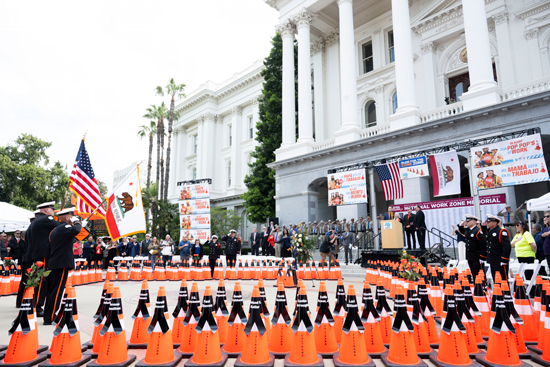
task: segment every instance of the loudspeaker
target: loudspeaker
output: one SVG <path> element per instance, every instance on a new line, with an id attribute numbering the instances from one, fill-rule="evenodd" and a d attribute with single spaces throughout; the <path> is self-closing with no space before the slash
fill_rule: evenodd
<path id="1" fill-rule="evenodd" d="M 279 218 L 277 217 L 273 218 L 270 218 L 268 222 L 268 226 L 272 221 L 274 225 L 279 225 Z"/>

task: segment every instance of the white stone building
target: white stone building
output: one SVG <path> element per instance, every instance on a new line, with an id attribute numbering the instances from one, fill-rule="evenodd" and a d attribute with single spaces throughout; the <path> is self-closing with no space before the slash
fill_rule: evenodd
<path id="1" fill-rule="evenodd" d="M 255 139 L 256 131 L 256 123 L 259 119 L 258 112 L 258 99 L 261 95 L 263 80 L 260 73 L 263 68 L 263 61 L 257 61 L 251 66 L 239 73 L 234 74 L 231 78 L 219 84 L 211 81 L 207 82 L 194 91 L 187 93 L 187 97 L 176 106 L 176 110 L 182 114 L 180 120 L 174 123 L 172 173 L 168 198 L 173 201 L 177 200 L 176 185 L 178 181 L 208 178 L 212 178 L 211 197 L 212 206 L 235 210 L 243 217 L 243 224 L 239 231 L 243 238 L 247 238 L 253 225 L 247 221 L 245 209 L 242 205 L 243 201 L 240 197 L 245 191 L 244 178 L 249 172 L 250 155 L 257 143 Z"/>

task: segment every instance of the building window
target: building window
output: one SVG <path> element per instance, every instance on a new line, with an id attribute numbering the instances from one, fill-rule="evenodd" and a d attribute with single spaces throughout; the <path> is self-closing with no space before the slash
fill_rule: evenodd
<path id="1" fill-rule="evenodd" d="M 231 170 L 231 161 L 228 162 L 227 171 L 227 177 L 228 187 L 230 187 L 232 183 Z"/>
<path id="2" fill-rule="evenodd" d="M 198 137 L 197 135 L 193 135 L 192 137 L 193 145 L 193 154 L 197 154 L 198 148 Z"/>
<path id="3" fill-rule="evenodd" d="M 470 77 L 468 72 L 458 75 L 454 77 L 450 77 L 448 80 L 449 90 L 449 96 L 451 97 L 445 99 L 447 104 L 451 103 L 458 102 L 462 94 L 468 92 L 470 85 Z M 497 78 L 496 67 L 493 62 L 493 73 L 494 81 L 498 82 Z"/>
<path id="4" fill-rule="evenodd" d="M 228 132 L 229 136 L 228 145 L 231 146 L 232 146 L 232 136 L 233 138 L 232 131 L 232 125 L 229 125 L 228 127 L 229 131 Z"/>
<path id="5" fill-rule="evenodd" d="M 249 116 L 248 119 L 249 138 L 249 139 L 253 139 L 254 137 L 254 131 L 253 120 L 253 116 Z"/>
<path id="6" fill-rule="evenodd" d="M 365 124 L 367 128 L 370 127 L 376 126 L 376 119 L 377 121 L 376 112 L 376 105 L 375 101 L 369 101 L 365 106 Z"/>
<path id="7" fill-rule="evenodd" d="M 398 106 L 397 92 L 394 92 L 391 99 L 392 103 L 392 114 L 395 114 L 397 110 Z"/>
<path id="8" fill-rule="evenodd" d="M 389 61 L 390 63 L 395 61 L 394 44 L 394 42 L 393 31 L 389 31 L 388 34 L 388 51 Z"/>
<path id="9" fill-rule="evenodd" d="M 362 45 L 363 71 L 363 73 L 367 73 L 373 70 L 373 52 L 372 41 L 370 41 Z"/>
<path id="10" fill-rule="evenodd" d="M 196 180 L 197 176 L 197 171 L 196 167 L 193 167 L 192 172 L 192 179 L 195 180 Z"/>

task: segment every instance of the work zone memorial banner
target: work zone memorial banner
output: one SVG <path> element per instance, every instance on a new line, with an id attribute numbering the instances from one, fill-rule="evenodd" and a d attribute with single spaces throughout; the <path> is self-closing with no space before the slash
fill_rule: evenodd
<path id="1" fill-rule="evenodd" d="M 180 214 L 180 219 L 181 237 L 186 236 L 192 244 L 197 237 L 203 243 L 210 239 L 211 233 L 210 202 L 210 189 L 211 179 L 198 180 L 178 182 L 177 185 L 180 191 L 178 203 Z"/>
<path id="2" fill-rule="evenodd" d="M 328 182 L 328 206 L 336 206 L 356 204 L 367 203 L 367 196 L 366 173 L 364 168 L 360 169 L 350 170 L 343 172 L 332 173 L 327 176 Z"/>
<path id="3" fill-rule="evenodd" d="M 471 148 L 471 156 L 473 160 L 475 180 L 479 189 L 488 189 L 506 186 L 517 185 L 549 180 L 547 167 L 545 162 L 540 133 L 519 138 Z"/>
<path id="4" fill-rule="evenodd" d="M 136 166 L 122 181 L 113 191 L 111 195 L 108 197 L 107 210 L 105 221 L 110 235 L 113 241 L 123 237 L 138 233 L 146 233 L 146 222 L 141 191 L 139 176 L 139 168 Z"/>
<path id="5" fill-rule="evenodd" d="M 394 212 L 403 213 L 404 216 L 407 212 L 407 208 L 411 208 L 415 214 L 415 206 L 419 205 L 424 213 L 426 225 L 429 230 L 436 228 L 454 238 L 457 236 L 452 233 L 452 225 L 456 225 L 465 219 L 466 214 L 475 214 L 474 206 L 472 197 L 415 203 L 403 204 L 393 204 Z M 499 194 L 498 195 L 480 196 L 481 219 L 484 221 L 489 213 L 495 215 L 501 210 L 505 208 L 506 202 L 505 194 Z M 439 242 L 439 238 L 428 233 L 432 245 Z"/>
<path id="6" fill-rule="evenodd" d="M 429 176 L 427 160 L 426 157 L 422 157 L 410 158 L 411 159 L 400 160 L 398 164 L 401 179 L 417 178 L 420 177 Z"/>
<path id="7" fill-rule="evenodd" d="M 460 165 L 457 153 L 456 151 L 450 151 L 448 152 L 442 153 L 429 156 L 431 172 L 432 173 L 434 197 L 453 195 L 457 195 L 461 193 L 460 178 Z"/>

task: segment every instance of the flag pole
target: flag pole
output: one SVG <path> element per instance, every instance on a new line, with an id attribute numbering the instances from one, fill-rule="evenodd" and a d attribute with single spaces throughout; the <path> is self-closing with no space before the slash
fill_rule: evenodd
<path id="1" fill-rule="evenodd" d="M 96 209 L 91 213 L 90 214 L 85 220 L 87 220 L 97 212 L 102 205 L 106 202 L 108 198 L 106 197 Z"/>
<path id="2" fill-rule="evenodd" d="M 63 200 L 61 204 L 61 209 L 59 210 L 63 210 L 64 208 L 65 203 L 67 196 L 68 193 L 70 188 L 70 181 L 68 186 L 64 195 L 64 196 Z M 87 129 L 82 139 L 84 142 L 86 137 L 87 131 Z"/>

